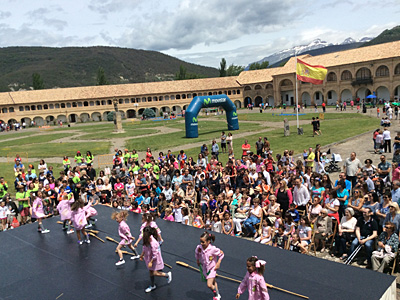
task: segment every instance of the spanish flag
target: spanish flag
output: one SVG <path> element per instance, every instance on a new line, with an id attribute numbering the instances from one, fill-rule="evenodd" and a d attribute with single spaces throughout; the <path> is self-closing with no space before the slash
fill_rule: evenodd
<path id="1" fill-rule="evenodd" d="M 296 69 L 297 79 L 304 82 L 308 82 L 314 84 L 323 84 L 323 80 L 324 80 L 327 74 L 327 70 L 325 67 L 321 66 L 313 66 L 306 63 L 298 59 L 297 60 L 297 65 Z"/>

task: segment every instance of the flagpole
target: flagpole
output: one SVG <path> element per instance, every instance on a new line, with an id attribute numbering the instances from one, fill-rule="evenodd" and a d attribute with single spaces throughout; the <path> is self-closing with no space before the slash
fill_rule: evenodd
<path id="1" fill-rule="evenodd" d="M 299 121 L 298 110 L 299 112 L 298 105 L 298 88 L 297 71 L 297 54 L 295 50 L 296 65 L 295 66 L 296 69 L 295 74 L 295 78 L 296 94 L 296 114 L 297 126 L 297 130 L 299 134 Z"/>

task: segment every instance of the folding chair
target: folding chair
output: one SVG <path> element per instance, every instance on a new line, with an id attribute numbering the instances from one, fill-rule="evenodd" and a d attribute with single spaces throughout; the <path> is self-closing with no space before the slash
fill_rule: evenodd
<path id="1" fill-rule="evenodd" d="M 331 238 L 332 239 L 330 247 L 330 249 L 332 249 L 334 241 L 335 241 L 335 237 L 337 232 L 338 226 L 338 221 L 336 219 L 332 219 L 333 228 L 333 232 L 332 234 L 328 236 L 328 241 Z"/>
<path id="2" fill-rule="evenodd" d="M 314 247 L 314 256 L 316 256 L 316 252 L 315 237 L 315 231 L 313 230 L 311 241 L 311 242 L 308 246 L 307 250 L 307 254 L 311 251 L 311 247 Z"/>

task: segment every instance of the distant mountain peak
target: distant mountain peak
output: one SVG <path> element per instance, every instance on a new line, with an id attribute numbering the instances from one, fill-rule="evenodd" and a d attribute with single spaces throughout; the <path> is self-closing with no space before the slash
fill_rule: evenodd
<path id="1" fill-rule="evenodd" d="M 350 37 L 346 38 L 342 43 L 339 44 L 343 45 L 355 43 L 357 42 L 356 40 Z"/>

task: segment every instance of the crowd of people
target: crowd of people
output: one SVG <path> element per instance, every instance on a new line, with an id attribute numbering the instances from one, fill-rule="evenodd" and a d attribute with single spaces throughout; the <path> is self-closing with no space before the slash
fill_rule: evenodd
<path id="1" fill-rule="evenodd" d="M 9 196 L 14 190 L 0 177 L 0 215 L 3 231 L 16 225 L 38 220 L 38 230 L 43 233 L 49 232 L 43 226 L 41 220 L 46 217 L 59 214 L 58 206 L 62 200 L 80 199 L 80 209 L 89 203 L 108 205 L 120 210 L 144 214 L 149 213 L 155 217 L 233 236 L 243 236 L 260 243 L 306 254 L 312 249 L 345 259 L 360 245 L 365 245 L 368 266 L 381 272 L 397 254 L 399 241 L 400 211 L 398 203 L 400 196 L 400 170 L 399 163 L 400 133 L 394 144 L 393 164 L 389 163 L 385 154 L 390 153 L 391 139 L 380 153 L 380 163 L 375 166 L 370 158 L 361 163 L 354 152 L 344 161 L 343 170 L 336 181 L 324 170 L 328 155 L 321 151 L 320 145 L 304 151 L 298 159 L 292 150 L 286 150 L 281 154 L 273 154 L 271 145 L 267 138 L 260 137 L 253 146 L 244 140 L 241 158 L 233 157 L 233 135 L 222 132 L 220 141 L 221 151 L 229 152 L 228 161 L 224 163 L 218 158 L 219 147 L 214 139 L 210 151 L 205 143 L 201 148 L 197 158 L 188 157 L 183 150 L 176 154 L 169 152 L 154 156 L 149 147 L 144 158 L 140 159 L 136 151 L 115 149 L 112 167 L 97 171 L 92 165 L 94 158 L 89 150 L 84 157 L 79 150 L 72 161 L 66 155 L 63 160 L 63 169 L 58 174 L 42 159 L 36 169 L 32 164 L 26 165 L 17 154 L 15 160 L 15 200 Z M 88 228 L 94 223 L 93 215 L 86 216 Z M 35 209 L 39 204 L 44 214 L 36 214 Z"/>

